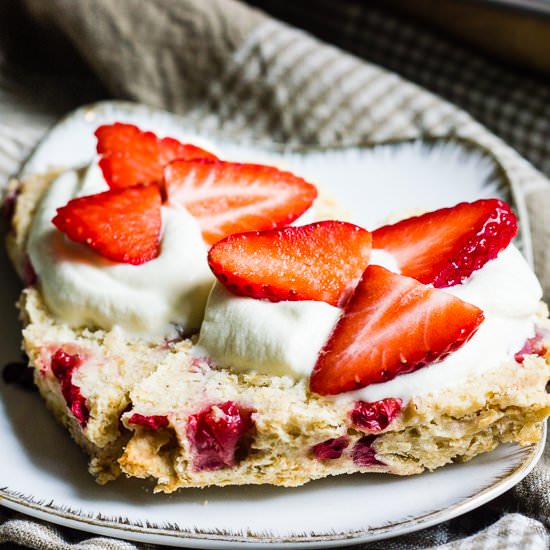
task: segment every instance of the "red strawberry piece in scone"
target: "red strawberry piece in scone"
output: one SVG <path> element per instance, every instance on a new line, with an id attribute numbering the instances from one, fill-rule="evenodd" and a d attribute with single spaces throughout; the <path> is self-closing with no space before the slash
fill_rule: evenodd
<path id="1" fill-rule="evenodd" d="M 78 354 L 69 354 L 60 348 L 55 351 L 51 358 L 51 370 L 53 374 L 59 382 L 61 391 L 67 406 L 73 415 L 83 428 L 87 425 L 90 415 L 86 399 L 81 392 L 81 388 L 73 383 L 73 375 L 76 370 L 82 366 L 82 360 Z"/>
<path id="2" fill-rule="evenodd" d="M 148 428 L 155 431 L 159 429 L 168 427 L 169 423 L 169 418 L 165 415 L 143 415 L 139 413 L 133 413 L 128 420 L 128 424 L 135 425 Z"/>
<path id="3" fill-rule="evenodd" d="M 158 255 L 161 229 L 161 199 L 158 185 L 151 184 L 146 186 L 140 185 L 112 190 L 71 200 L 64 206 L 57 209 L 57 213 L 51 222 L 72 240 L 86 245 L 101 255 L 113 261 L 138 265 L 154 259 Z"/>
<path id="4" fill-rule="evenodd" d="M 241 456 L 247 453 L 247 444 L 252 436 L 256 425 L 252 417 L 254 411 L 233 401 L 228 401 L 224 403 L 212 405 L 189 417 L 188 422 L 187 433 L 192 459 L 193 468 L 197 471 L 208 470 L 217 470 L 228 467 L 234 466 Z"/>
<path id="5" fill-rule="evenodd" d="M 281 301 L 316 300 L 339 306 L 346 302 L 369 262 L 371 247 L 371 236 L 368 231 L 352 224 L 338 221 L 324 221 L 307 225 L 266 231 L 234 234 L 215 244 L 209 251 L 208 262 L 217 279 L 233 294 L 276 302 Z"/>
<path id="6" fill-rule="evenodd" d="M 423 283 L 439 288 L 460 284 L 474 272 L 482 267 L 508 245 L 517 232 L 517 219 L 507 204 L 497 199 L 487 199 L 468 203 L 464 202 L 449 208 L 445 208 L 403 220 L 397 223 L 381 227 L 373 232 L 373 249 L 385 249 L 394 256 L 402 274 L 414 278 Z"/>
<path id="7" fill-rule="evenodd" d="M 402 403 L 401 399 L 393 398 L 385 398 L 374 402 L 357 401 L 350 413 L 350 419 L 353 426 L 362 430 L 372 433 L 377 433 L 387 428 L 401 413 Z"/>
<path id="8" fill-rule="evenodd" d="M 190 144 L 183 144 L 171 137 L 159 138 L 152 132 L 140 130 L 136 125 L 117 122 L 113 124 L 99 126 L 95 132 L 97 139 L 97 152 L 101 157 L 99 163 L 105 179 L 111 188 L 119 188 L 138 184 L 161 183 L 163 179 L 163 169 L 170 162 L 176 159 L 208 158 L 213 159 L 218 158 L 210 152 Z"/>
<path id="9" fill-rule="evenodd" d="M 376 458 L 376 452 L 372 445 L 376 438 L 375 436 L 369 435 L 370 436 L 365 436 L 358 440 L 351 451 L 351 456 L 354 463 L 360 467 L 381 466 L 385 465 Z"/>
<path id="10" fill-rule="evenodd" d="M 342 436 L 337 438 L 332 438 L 317 444 L 312 447 L 312 452 L 315 457 L 316 458 L 321 461 L 328 460 L 333 460 L 341 458 L 342 454 L 349 444 L 349 440 L 348 436 Z"/>
<path id="11" fill-rule="evenodd" d="M 372 265 L 367 268 L 326 344 L 321 351 L 310 380 L 311 391 L 324 395 L 335 394 L 353 390 L 392 379 L 398 375 L 412 372 L 427 365 L 441 360 L 467 342 L 476 331 L 484 317 L 480 309 L 447 293 L 421 284 L 414 279 L 393 273 L 380 266 Z"/>
<path id="12" fill-rule="evenodd" d="M 253 164 L 244 164 L 202 159 L 200 160 L 176 160 L 165 169 L 165 189 L 168 202 L 185 207 L 199 222 L 205 240 L 212 244 L 231 234 L 246 231 L 259 231 L 283 227 L 293 222 L 311 206 L 317 195 L 316 187 L 290 172 L 279 170 L 275 167 Z"/>
<path id="13" fill-rule="evenodd" d="M 550 342 L 550 330 L 542 327 L 536 327 L 534 337 L 528 338 L 522 347 L 514 356 L 515 360 L 519 363 L 523 363 L 526 355 L 533 355 L 544 356 L 548 351 L 548 342 Z"/>

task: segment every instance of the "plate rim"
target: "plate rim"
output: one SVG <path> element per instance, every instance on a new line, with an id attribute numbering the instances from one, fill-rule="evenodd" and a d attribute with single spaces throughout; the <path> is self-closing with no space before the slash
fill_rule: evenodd
<path id="1" fill-rule="evenodd" d="M 433 145 L 440 143 L 457 143 L 470 150 L 477 150 L 493 162 L 497 178 L 508 188 L 506 192 L 516 201 L 514 186 L 511 179 L 499 160 L 490 149 L 466 135 L 424 135 L 415 137 L 389 138 L 378 140 L 361 139 L 353 142 L 335 142 L 322 145 L 314 144 L 286 143 L 270 140 L 254 140 L 242 135 L 237 135 L 218 129 L 206 130 L 198 126 L 189 126 L 190 130 L 201 138 L 225 140 L 231 138 L 234 145 L 251 146 L 276 154 L 295 153 L 308 154 L 317 152 L 338 151 L 356 148 L 367 149 L 374 149 L 385 146 L 421 142 Z M 148 113 L 154 116 L 168 116 L 184 120 L 186 116 L 150 106 L 141 103 L 122 100 L 103 100 L 83 105 L 71 111 L 60 118 L 50 126 L 22 162 L 14 177 L 20 178 L 25 172 L 29 161 L 52 131 L 78 115 L 86 117 L 92 113 L 114 108 L 131 112 L 137 110 Z"/>
<path id="2" fill-rule="evenodd" d="M 537 443 L 520 449 L 524 456 L 519 464 L 505 472 L 473 495 L 464 498 L 447 508 L 372 528 L 343 531 L 338 533 L 280 536 L 255 533 L 240 534 L 216 533 L 212 530 L 161 527 L 157 525 L 145 525 L 122 518 L 104 517 L 96 513 L 93 517 L 82 516 L 71 510 L 56 508 L 53 499 L 48 503 L 34 503 L 32 495 L 21 494 L 6 487 L 0 487 L 0 505 L 60 525 L 84 531 L 137 541 L 202 547 L 208 542 L 218 547 L 222 543 L 227 547 L 240 547 L 255 544 L 268 544 L 272 547 L 313 547 L 357 544 L 405 534 L 435 525 L 470 511 L 500 495 L 520 481 L 535 467 L 543 452 L 547 434 L 546 423 L 543 423 L 541 440 Z M 454 142 L 470 150 L 474 150 L 492 162 L 496 179 L 500 188 L 511 198 L 520 215 L 521 237 L 528 261 L 532 262 L 532 251 L 528 219 L 525 213 L 523 200 L 501 163 L 492 151 L 470 138 L 462 136 L 426 136 L 376 141 L 363 140 L 352 143 L 339 143 L 324 145 L 307 145 L 278 143 L 273 141 L 255 141 L 243 136 L 239 139 L 232 136 L 233 144 L 252 146 L 270 153 L 280 154 L 291 153 L 306 154 L 318 152 L 341 151 L 357 148 L 373 150 L 379 147 L 419 142 L 429 145 Z M 101 112 L 108 109 L 120 110 L 129 113 L 133 111 L 183 119 L 182 115 L 133 102 L 114 100 L 106 100 L 78 107 L 55 122 L 45 133 L 22 164 L 16 177 L 20 177 L 24 172 L 29 160 L 53 130 L 74 117 L 95 111 Z M 189 130 L 199 136 L 221 140 L 228 139 L 228 134 L 219 129 L 206 132 L 199 127 L 189 124 Z"/>

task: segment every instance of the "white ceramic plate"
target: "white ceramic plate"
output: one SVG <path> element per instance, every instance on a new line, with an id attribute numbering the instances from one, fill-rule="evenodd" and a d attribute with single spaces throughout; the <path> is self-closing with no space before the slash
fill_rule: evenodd
<path id="1" fill-rule="evenodd" d="M 428 474 L 406 478 L 386 475 L 355 475 L 317 481 L 296 489 L 268 487 L 237 487 L 179 491 L 175 496 L 152 495 L 147 484 L 134 480 L 120 480 L 104 487 L 97 486 L 86 471 L 86 458 L 49 416 L 37 395 L 0 383 L 0 504 L 55 523 L 96 533 L 146 542 L 201 548 L 284 547 L 332 547 L 392 537 L 439 523 L 475 508 L 509 489 L 531 470 L 542 453 L 543 443 L 526 449 L 507 444 L 466 464 L 454 464 Z M 60 122 L 47 136 L 22 169 L 22 176 L 54 166 L 76 166 L 89 161 L 94 155 L 93 131 L 97 125 L 118 120 L 135 122 L 142 127 L 199 144 L 225 158 L 270 163 L 286 167 L 325 187 L 350 211 L 352 220 L 371 229 L 394 212 L 419 208 L 430 209 L 480 197 L 503 196 L 510 200 L 507 182 L 491 157 L 463 142 L 409 142 L 367 148 L 288 151 L 281 147 L 268 151 L 183 130 L 177 117 L 128 103 L 110 102 L 79 109 Z M 0 320 L 0 364 L 19 358 L 19 329 L 13 304 L 19 291 L 18 283 L 4 254 L 0 259 L 3 284 L 0 290 L 0 306 L 5 313 Z M 528 242 L 522 242 L 525 252 L 529 251 Z"/>

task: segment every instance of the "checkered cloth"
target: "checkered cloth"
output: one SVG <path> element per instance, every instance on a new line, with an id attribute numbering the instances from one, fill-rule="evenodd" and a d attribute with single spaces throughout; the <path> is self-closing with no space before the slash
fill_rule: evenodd
<path id="1" fill-rule="evenodd" d="M 362 0 L 301 0 L 297 2 L 281 2 L 277 0 L 251 0 L 250 3 L 267 10 L 276 17 L 285 20 L 361 57 L 388 69 L 452 102 L 466 111 L 522 154 L 549 177 L 550 175 L 550 84 L 548 77 L 522 74 L 518 71 L 487 60 L 464 47 L 381 10 L 366 9 Z M 549 55 L 541 50 L 540 55 Z"/>
<path id="2" fill-rule="evenodd" d="M 13 22 L 26 16 L 19 8 L 0 18 L 0 179 L 11 174 L 54 119 L 81 103 L 108 96 L 132 99 L 180 113 L 191 128 L 264 142 L 331 144 L 374 143 L 390 139 L 429 136 L 454 136 L 472 140 L 492 154 L 509 177 L 518 205 L 530 225 L 536 269 L 550 297 L 550 224 L 544 222 L 550 207 L 550 188 L 545 177 L 511 147 L 515 147 L 541 169 L 550 175 L 550 86 L 495 65 L 455 45 L 357 1 L 299 0 L 289 3 L 262 1 L 255 2 L 363 58 L 359 59 L 233 0 L 116 0 L 48 0 L 21 0 L 40 25 L 22 27 Z M 367 547 L 383 549 L 418 548 L 472 549 L 485 548 L 547 548 L 550 511 L 550 452 L 548 448 L 538 468 L 513 490 L 477 511 L 424 531 Z M 91 538 L 0 510 L 0 541 L 16 542 L 34 548 L 123 548 L 146 547 L 107 539 Z M 60 43 L 59 65 L 33 64 L 33 58 L 48 44 Z M 88 71 L 80 67 L 77 79 L 62 65 L 70 45 L 85 60 Z M 461 106 L 463 110 L 397 75 L 397 72 Z M 23 39 L 31 39 L 30 57 L 22 58 Z"/>

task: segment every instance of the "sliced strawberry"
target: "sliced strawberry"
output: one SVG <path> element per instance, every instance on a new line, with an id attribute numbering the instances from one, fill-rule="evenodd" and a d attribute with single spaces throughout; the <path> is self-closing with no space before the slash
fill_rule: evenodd
<path id="1" fill-rule="evenodd" d="M 273 301 L 294 300 L 316 300 L 338 305 L 345 303 L 369 262 L 371 246 L 371 236 L 369 232 L 352 224 L 336 221 L 325 221 L 302 226 L 258 232 L 243 233 L 232 235 L 215 244 L 209 251 L 208 262 L 216 277 L 234 294 Z"/>
<path id="2" fill-rule="evenodd" d="M 317 195 L 316 188 L 301 178 L 273 167 L 253 164 L 242 164 L 204 160 L 179 160 L 172 163 L 165 169 L 165 178 L 166 192 L 169 202 L 184 206 L 200 223 L 205 240 L 211 244 L 233 233 L 248 231 L 259 231 L 281 227 L 290 224 L 309 208 Z"/>
<path id="3" fill-rule="evenodd" d="M 118 122 L 113 124 L 100 126 L 95 132 L 97 139 L 97 151 L 101 156 L 99 163 L 106 181 L 111 188 L 119 188 L 138 184 L 161 183 L 163 178 L 163 169 L 171 161 L 178 159 L 207 158 L 216 159 L 215 155 L 193 145 L 183 144 L 172 138 L 158 138 L 154 133 L 141 131 L 137 126 Z"/>
<path id="4" fill-rule="evenodd" d="M 311 391 L 321 394 L 335 394 L 390 380 L 400 374 L 409 373 L 427 365 L 441 360 L 451 352 L 461 347 L 476 331 L 484 317 L 480 309 L 445 292 L 422 285 L 414 279 L 393 273 L 380 266 L 372 265 L 367 268 L 336 327 L 320 354 L 310 380 Z"/>
<path id="5" fill-rule="evenodd" d="M 57 209 L 57 213 L 52 221 L 57 228 L 63 232 L 72 240 L 85 244 L 103 256 L 114 261 L 133 264 L 141 264 L 153 259 L 158 255 L 161 229 L 161 198 L 158 186 L 153 184 L 146 186 L 141 185 L 112 190 L 71 200 L 63 207 Z"/>
<path id="6" fill-rule="evenodd" d="M 461 283 L 475 271 L 497 256 L 500 251 L 507 247 L 517 231 L 517 219 L 506 203 L 497 199 L 488 199 L 467 203 L 461 203 L 453 207 L 440 209 L 423 215 L 403 220 L 395 224 L 381 227 L 373 232 L 373 248 L 386 250 L 393 254 L 403 275 L 412 277 L 425 284 L 431 284 L 439 288 L 452 286 Z"/>

